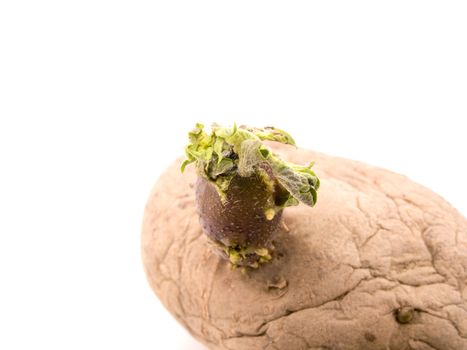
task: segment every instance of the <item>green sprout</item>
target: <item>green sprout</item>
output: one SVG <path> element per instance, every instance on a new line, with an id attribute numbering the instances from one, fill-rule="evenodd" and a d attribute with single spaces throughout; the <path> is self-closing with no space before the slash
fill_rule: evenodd
<path id="1" fill-rule="evenodd" d="M 312 207 L 317 201 L 317 193 L 320 183 L 315 173 L 311 170 L 313 162 L 306 166 L 292 163 L 283 160 L 261 141 L 267 140 L 295 146 L 293 138 L 283 130 L 272 127 L 256 128 L 235 125 L 231 128 L 212 125 L 210 134 L 206 132 L 203 125 L 198 123 L 189 134 L 189 144 L 185 147 L 186 159 L 181 166 L 182 173 L 188 164 L 195 163 L 200 180 L 197 184 L 197 202 L 200 221 L 206 234 L 219 246 L 227 259 L 234 265 L 255 267 L 272 259 L 272 237 L 279 224 L 282 211 L 285 207 L 297 205 L 301 202 Z"/>

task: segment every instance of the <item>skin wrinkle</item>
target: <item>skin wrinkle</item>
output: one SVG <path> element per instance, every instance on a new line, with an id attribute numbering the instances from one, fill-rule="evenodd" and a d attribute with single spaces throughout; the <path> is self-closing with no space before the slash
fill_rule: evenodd
<path id="1" fill-rule="evenodd" d="M 417 311 L 425 313 L 433 317 L 435 317 L 443 320 L 446 321 L 455 329 L 459 336 L 465 339 L 467 339 L 467 336 L 462 335 L 460 330 L 456 324 L 450 319 L 449 318 L 435 313 L 429 310 L 419 310 Z M 445 306 L 447 306 L 446 304 Z"/>
<path id="2" fill-rule="evenodd" d="M 412 227 L 407 224 L 400 213 L 400 205 L 396 202 L 396 198 L 385 192 L 381 186 L 378 181 L 374 181 L 374 184 L 378 186 L 378 187 L 385 196 L 393 202 L 398 214 L 400 222 L 402 223 L 413 233 Z M 432 252 L 427 244 L 425 239 L 424 234 L 427 229 L 432 227 L 428 226 L 421 232 L 421 236 L 424 243 L 427 249 L 431 256 L 431 264 L 438 274 L 446 278 L 446 276 L 443 276 L 436 268 L 436 263 Z M 406 197 L 401 199 L 406 202 L 419 209 L 418 203 L 410 200 Z M 366 175 L 366 173 L 362 173 L 357 167 L 354 167 L 355 171 L 363 174 L 361 175 Z M 435 201 L 438 208 L 442 208 L 443 206 Z M 456 230 L 456 245 L 458 241 L 457 234 L 458 230 Z M 357 203 L 357 207 L 361 210 L 361 208 Z"/>
<path id="3" fill-rule="evenodd" d="M 169 250 L 172 248 L 174 241 L 174 240 L 173 236 L 169 235 L 171 238 L 170 242 L 166 245 L 166 248 L 160 257 L 156 258 L 155 261 L 158 266 L 160 266 L 161 262 L 165 260 Z M 158 213 L 156 211 L 156 217 L 159 217 Z M 164 223 L 167 224 L 167 222 Z M 155 239 L 155 237 L 152 238 Z M 188 227 L 187 225 L 186 228 Z"/>
<path id="4" fill-rule="evenodd" d="M 290 310 L 285 314 L 273 319 L 271 319 L 263 323 L 259 328 L 263 330 L 256 334 L 241 334 L 227 338 L 230 339 L 234 338 L 253 337 L 259 337 L 265 335 L 263 334 L 268 334 L 268 329 L 270 324 L 274 322 L 279 321 L 283 319 L 291 316 L 302 311 L 313 309 L 324 308 L 327 306 L 325 305 L 338 301 L 340 301 L 352 291 L 358 288 L 360 284 L 367 280 L 362 279 L 352 288 L 331 300 L 326 301 L 318 305 L 308 306 L 300 309 L 294 310 Z"/>
<path id="5" fill-rule="evenodd" d="M 209 307 L 213 288 L 213 283 L 214 285 L 215 278 L 218 273 L 220 264 L 221 263 L 220 260 L 217 260 L 217 262 L 213 273 L 212 273 L 210 281 L 208 285 L 209 285 L 209 288 L 207 288 L 208 292 L 207 293 L 207 297 L 204 305 L 207 311 L 207 318 L 210 322 L 211 320 L 211 315 Z"/>
<path id="6" fill-rule="evenodd" d="M 426 236 L 426 232 L 433 229 L 435 227 L 427 227 L 421 234 L 423 241 L 427 249 L 430 253 L 432 257 L 432 265 L 435 270 L 440 274 L 446 277 L 447 283 L 453 285 L 458 289 L 461 294 L 462 292 L 462 285 L 466 283 L 464 283 L 459 281 L 459 278 L 452 273 L 455 271 L 447 271 L 443 274 L 440 269 L 446 270 L 443 266 L 439 267 L 439 263 L 436 255 L 443 254 L 442 247 L 438 244 L 437 246 L 435 242 L 431 242 Z"/>
<path id="7" fill-rule="evenodd" d="M 222 335 L 222 339 L 226 339 L 228 338 L 224 332 L 220 329 L 212 324 L 210 320 L 206 320 L 203 316 L 200 316 L 188 313 L 184 308 L 182 303 L 180 299 L 179 300 L 180 292 L 177 297 L 177 299 L 180 305 L 183 312 L 182 313 L 183 317 L 179 315 L 178 315 L 177 319 L 183 324 L 185 325 L 188 323 L 183 320 L 186 319 L 191 319 L 189 318 L 202 320 L 204 324 L 204 326 L 207 325 L 218 332 L 218 333 Z M 202 336 L 196 331 L 192 328 L 187 326 L 190 332 L 198 337 Z M 178 289 L 180 289 L 180 285 L 177 285 Z M 170 282 L 174 283 L 173 280 Z"/>
<path id="8" fill-rule="evenodd" d="M 366 238 L 362 244 L 357 247 L 360 249 L 366 246 L 370 240 L 374 238 L 377 234 L 382 232 L 384 230 L 379 224 L 378 226 L 372 234 Z"/>
<path id="9" fill-rule="evenodd" d="M 400 211 L 399 206 L 395 199 L 391 196 L 384 192 L 380 192 L 382 193 L 391 201 L 396 209 L 399 218 L 399 222 L 403 223 L 412 233 L 413 234 L 414 233 L 412 227 L 406 223 L 403 219 Z M 382 225 L 383 224 L 377 223 L 378 228 L 376 230 L 372 235 L 368 237 L 362 245 L 361 247 L 363 247 L 367 244 L 369 240 L 373 238 L 375 235 L 384 230 L 388 230 Z M 360 204 L 360 194 L 357 198 L 357 207 L 358 207 L 360 211 L 365 212 L 362 208 Z M 393 266 L 391 258 L 391 263 L 390 270 L 393 270 Z M 378 182 L 374 180 L 373 184 L 378 184 Z M 368 217 L 367 215 L 368 220 L 370 220 Z"/>
<path id="10" fill-rule="evenodd" d="M 375 311 L 373 303 L 379 299 L 378 292 L 390 293 L 383 298 L 393 295 L 400 295 L 400 300 L 391 302 L 401 303 L 416 297 L 416 288 L 433 286 L 433 295 L 437 294 L 437 285 L 449 285 L 459 292 L 445 290 L 446 298 L 438 300 L 439 306 L 427 304 L 430 299 L 419 301 L 427 306 L 416 310 L 443 321 L 444 327 L 454 329 L 459 339 L 466 339 L 456 322 L 462 322 L 462 315 L 467 316 L 467 307 L 462 294 L 467 282 L 466 270 L 467 261 L 460 260 L 454 267 L 446 258 L 466 259 L 461 250 L 467 248 L 465 242 L 466 225 L 463 218 L 439 197 L 435 195 L 427 195 L 427 191 L 419 185 L 413 185 L 404 177 L 397 175 L 393 178 L 403 182 L 396 185 L 390 183 L 394 174 L 354 162 L 325 156 L 301 150 L 292 153 L 285 147 L 280 147 L 279 151 L 289 155 L 289 159 L 298 162 L 305 158 L 315 159 L 318 176 L 323 177 L 323 183 L 344 183 L 339 188 L 355 195 L 356 208 L 365 218 L 366 222 L 375 230 L 368 237 L 361 226 L 356 232 L 346 220 L 338 219 L 341 227 L 349 232 L 339 239 L 346 237 L 352 241 L 359 263 L 356 267 L 353 263 L 341 262 L 340 265 L 349 267 L 352 271 L 361 270 L 367 271 L 368 275 L 359 278 L 355 285 L 349 286 L 344 282 L 345 291 L 336 296 L 331 296 L 316 304 L 315 301 L 321 298 L 319 289 L 310 289 L 310 298 L 300 307 L 277 308 L 272 314 L 264 317 L 264 321 L 251 332 L 233 334 L 225 328 L 229 322 L 229 317 L 222 318 L 209 312 L 209 319 L 193 313 L 198 313 L 202 304 L 207 307 L 214 306 L 211 301 L 212 293 L 219 293 L 219 280 L 226 271 L 218 257 L 209 258 L 209 267 L 216 260 L 216 267 L 211 281 L 208 285 L 209 295 L 198 307 L 196 293 L 191 295 L 189 289 L 183 288 L 183 293 L 189 294 L 188 300 L 182 293 L 181 285 L 186 286 L 187 276 L 181 272 L 186 268 L 187 273 L 192 270 L 189 266 L 198 255 L 194 254 L 190 261 L 187 260 L 187 249 L 197 251 L 205 242 L 197 239 L 202 236 L 199 229 L 184 228 L 184 232 L 177 233 L 182 239 L 174 237 L 174 231 L 168 230 L 160 247 L 154 255 L 151 246 L 168 227 L 173 227 L 172 223 L 180 222 L 181 215 L 193 215 L 186 212 L 186 208 L 193 208 L 189 196 L 181 195 L 176 186 L 186 186 L 192 179 L 177 177 L 183 183 L 171 186 L 167 199 L 175 197 L 183 208 L 169 209 L 172 214 L 166 215 L 167 208 L 157 203 L 156 196 L 175 180 L 167 178 L 154 190 L 145 213 L 147 217 L 143 226 L 143 256 L 149 281 L 166 306 L 173 312 L 179 308 L 182 314 L 177 315 L 178 319 L 188 318 L 190 323 L 207 325 L 207 334 L 201 334 L 185 321 L 181 321 L 201 341 L 211 339 L 209 346 L 213 349 L 238 349 L 227 344 L 237 344 L 236 339 L 251 338 L 252 344 L 257 340 L 263 349 L 282 349 L 284 339 L 275 337 L 279 324 L 291 328 L 287 333 L 292 337 L 303 340 L 301 349 L 324 349 L 327 344 L 311 347 L 307 333 L 297 332 L 293 325 L 301 319 L 300 314 L 306 314 L 310 311 L 318 313 L 314 324 L 324 321 L 328 322 L 333 320 L 324 317 L 332 310 L 335 323 L 337 315 L 345 316 L 347 310 L 341 305 L 348 298 L 354 298 L 362 293 L 368 293 L 368 310 Z M 397 226 L 386 227 L 385 219 L 391 219 L 407 229 L 407 234 L 411 235 L 414 242 L 420 242 L 428 254 L 412 249 L 404 259 L 393 260 L 401 248 L 392 244 L 406 239 L 402 232 L 394 231 Z M 374 271 L 374 257 L 371 252 L 384 236 L 391 244 L 389 269 L 381 270 L 379 265 Z M 360 204 L 362 194 L 372 200 L 378 196 L 379 205 L 386 205 L 387 211 L 375 217 L 375 210 L 370 217 L 366 208 Z M 383 348 L 388 349 L 390 340 L 406 328 L 396 328 L 383 339 L 375 332 L 381 347 L 387 341 Z M 166 264 L 170 266 L 174 258 L 180 262 L 175 266 L 179 269 L 179 276 L 164 274 L 162 267 Z M 406 346 L 416 349 L 423 349 L 414 344 L 414 348 L 407 342 L 419 342 L 436 349 L 430 341 L 422 340 L 414 334 L 406 339 Z M 178 291 L 178 308 L 166 297 L 175 287 Z M 429 267 L 444 280 L 440 282 L 427 283 L 427 279 L 434 278 L 425 267 Z M 276 301 L 282 305 L 287 297 L 286 303 L 293 301 L 294 296 L 290 291 Z M 406 272 L 410 272 L 414 282 L 405 283 L 397 278 Z M 359 332 L 363 333 L 363 318 L 353 319 Z M 370 289 L 366 288 L 378 279 L 395 285 L 373 285 Z M 448 306 L 455 306 L 460 310 L 451 316 L 448 310 L 444 311 Z M 439 235 L 451 234 L 448 244 L 442 240 Z M 318 255 L 316 261 L 328 259 L 327 255 Z M 351 279 L 351 275 L 341 269 L 344 278 Z M 293 292 L 295 284 L 289 284 L 288 288 Z M 187 226 L 195 225 L 194 221 L 188 220 Z M 386 317 L 391 316 L 391 311 L 385 311 Z M 407 188 L 411 189 L 409 194 L 404 192 Z M 181 279 L 179 284 L 173 278 Z M 324 314 L 319 311 L 327 308 Z M 292 227 L 290 235 L 295 234 Z M 356 343 L 354 349 L 360 349 Z M 144 227 L 152 227 L 149 231 Z M 344 249 L 350 249 L 343 244 Z M 378 192 L 373 191 L 376 186 Z M 431 337 L 436 335 L 426 334 Z"/>
<path id="11" fill-rule="evenodd" d="M 289 330 L 288 329 L 286 333 L 298 339 L 303 342 L 303 343 L 306 347 L 306 349 L 312 348 L 311 347 L 311 346 L 305 337 L 302 336 L 296 333 Z"/>
<path id="12" fill-rule="evenodd" d="M 428 350 L 432 349 L 435 350 L 443 350 L 438 348 L 437 348 L 433 346 L 427 342 L 423 340 L 419 339 L 412 339 L 408 341 L 416 342 L 412 344 L 415 345 L 417 344 L 415 343 L 422 343 L 424 345 L 424 349 Z M 411 347 L 410 349 L 418 350 L 421 348 L 417 346 L 417 348 L 413 348 L 411 343 Z M 427 348 L 428 346 L 428 349 Z"/>

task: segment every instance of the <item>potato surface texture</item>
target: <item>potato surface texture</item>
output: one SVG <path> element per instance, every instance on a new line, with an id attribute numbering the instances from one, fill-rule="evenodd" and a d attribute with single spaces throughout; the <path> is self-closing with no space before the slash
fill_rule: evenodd
<path id="1" fill-rule="evenodd" d="M 159 179 L 152 191 L 145 210 L 142 232 L 142 253 L 144 266 L 150 285 L 165 306 L 194 337 L 213 350 L 297 350 L 316 349 L 351 350 L 374 349 L 389 350 L 460 350 L 467 349 L 467 220 L 438 195 L 400 175 L 354 161 L 287 146 L 270 144 L 274 151 L 284 159 L 303 164 L 312 160 L 316 162 L 314 169 L 322 181 L 317 204 L 312 208 L 302 205 L 285 209 L 282 218 L 285 225 L 274 237 L 275 250 L 273 260 L 257 269 L 248 269 L 246 275 L 217 256 L 200 226 L 195 203 L 196 174 L 194 167 L 187 168 L 184 174 L 180 173 L 180 160 L 176 161 Z"/>

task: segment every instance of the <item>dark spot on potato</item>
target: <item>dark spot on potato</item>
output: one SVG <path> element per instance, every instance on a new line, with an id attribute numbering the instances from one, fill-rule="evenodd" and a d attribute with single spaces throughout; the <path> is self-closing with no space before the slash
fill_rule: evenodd
<path id="1" fill-rule="evenodd" d="M 376 336 L 373 334 L 369 332 L 365 332 L 364 335 L 365 339 L 370 342 L 374 342 L 376 340 Z"/>
<path id="2" fill-rule="evenodd" d="M 403 324 L 409 323 L 413 318 L 414 314 L 414 308 L 409 306 L 405 306 L 395 310 L 395 317 L 397 322 Z"/>

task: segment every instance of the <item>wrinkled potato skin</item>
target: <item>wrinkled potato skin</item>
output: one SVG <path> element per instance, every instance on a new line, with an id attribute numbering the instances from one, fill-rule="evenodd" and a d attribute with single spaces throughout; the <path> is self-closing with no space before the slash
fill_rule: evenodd
<path id="1" fill-rule="evenodd" d="M 345 350 L 379 349 L 384 350 L 427 349 L 454 350 L 467 349 L 467 224 L 465 218 L 436 194 L 400 175 L 353 161 L 286 146 L 274 145 L 275 152 L 291 161 L 304 164 L 316 160 L 315 170 L 321 181 L 318 203 L 312 208 L 302 205 L 284 210 L 283 218 L 285 226 L 275 237 L 276 255 L 274 261 L 246 274 L 231 269 L 228 263 L 214 254 L 206 236 L 202 234 L 194 201 L 196 176 L 192 166 L 182 175 L 179 170 L 180 161 L 175 162 L 158 180 L 147 203 L 142 230 L 142 253 L 144 266 L 150 285 L 165 306 L 190 332 L 193 336 L 211 349 L 248 350 L 277 350 L 322 349 Z M 403 324 L 396 321 L 396 310 L 408 306 L 416 310 L 409 322 Z"/>

